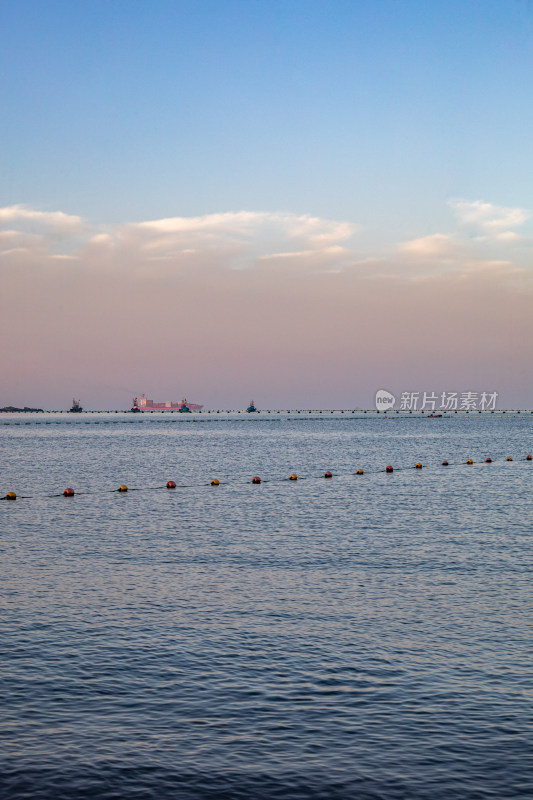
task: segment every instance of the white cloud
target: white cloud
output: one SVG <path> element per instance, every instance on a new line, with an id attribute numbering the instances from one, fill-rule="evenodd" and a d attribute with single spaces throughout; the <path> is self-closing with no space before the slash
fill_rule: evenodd
<path id="1" fill-rule="evenodd" d="M 263 227 L 273 227 L 283 230 L 291 237 L 318 241 L 344 240 L 351 237 L 358 229 L 353 223 L 332 221 L 306 215 L 299 215 L 270 212 L 255 212 L 241 211 L 212 214 L 196 217 L 176 217 L 142 222 L 129 226 L 130 228 L 161 233 L 183 234 L 208 233 L 233 234 L 241 236 L 249 234 Z"/>
<path id="2" fill-rule="evenodd" d="M 35 225 L 53 230 L 63 234 L 76 233 L 80 231 L 82 227 L 82 221 L 80 217 L 66 214 L 60 211 L 52 212 L 43 212 L 28 208 L 23 205 L 14 205 L 0 208 L 0 224 L 12 224 Z"/>
<path id="3" fill-rule="evenodd" d="M 370 246 L 363 252 L 354 252 L 352 240 L 360 227 L 352 222 L 279 212 L 237 211 L 190 217 L 172 217 L 113 225 L 85 225 L 79 217 L 60 212 L 41 212 L 19 205 L 0 209 L 0 222 L 6 229 L 0 232 L 1 263 L 31 261 L 39 269 L 52 260 L 56 266 L 77 259 L 90 267 L 91 274 L 121 274 L 124 269 L 132 279 L 173 281 L 175 276 L 246 270 L 282 276 L 292 271 L 294 275 L 351 272 L 361 281 L 384 277 L 406 282 L 432 275 L 460 275 L 477 264 L 498 264 L 503 281 L 514 267 L 531 272 L 527 259 L 531 241 L 504 226 L 522 223 L 528 217 L 524 210 L 500 208 L 486 203 L 457 200 L 452 205 L 463 225 L 477 225 L 477 236 L 460 225 L 456 231 L 430 234 L 398 243 L 392 251 Z M 513 262 L 507 267 L 502 267 L 512 256 Z"/>
<path id="4" fill-rule="evenodd" d="M 448 259 L 456 255 L 461 248 L 460 244 L 454 236 L 438 233 L 400 243 L 397 248 L 400 253 L 411 257 L 439 259 Z"/>
<path id="5" fill-rule="evenodd" d="M 448 204 L 456 214 L 460 224 L 481 229 L 489 233 L 497 233 L 504 229 L 519 227 L 531 216 L 527 210 L 516 207 L 502 207 L 481 201 L 451 200 Z"/>
<path id="6" fill-rule="evenodd" d="M 11 248 L 6 250 L 0 251 L 0 256 L 6 256 L 20 254 L 25 254 L 30 252 L 29 248 L 23 247 L 18 247 L 16 248 Z"/>
<path id="7" fill-rule="evenodd" d="M 329 221 L 314 217 L 286 215 L 282 219 L 289 236 L 305 240 L 318 246 L 334 241 L 343 241 L 352 237 L 356 232 L 360 230 L 360 226 L 357 226 L 351 223 L 340 221 Z"/>
<path id="8" fill-rule="evenodd" d="M 354 235 L 358 227 L 351 223 L 339 221 L 332 221 L 306 215 L 299 215 L 270 212 L 253 212 L 242 211 L 206 215 L 198 217 L 177 217 L 143 222 L 125 227 L 125 231 L 132 234 L 139 233 L 152 235 L 159 234 L 171 237 L 161 241 L 180 241 L 185 238 L 197 239 L 200 235 L 203 239 L 216 237 L 235 238 L 241 241 L 264 234 L 286 237 L 304 242 L 313 247 L 321 247 L 332 242 L 345 240 Z"/>
<path id="9" fill-rule="evenodd" d="M 353 254 L 344 244 L 356 232 L 357 226 L 349 222 L 326 220 L 316 217 L 278 212 L 257 212 L 239 211 L 193 217 L 172 217 L 116 226 L 107 232 L 94 235 L 89 246 L 96 246 L 103 252 L 114 252 L 117 258 L 121 252 L 129 252 L 136 263 L 146 260 L 168 263 L 168 268 L 193 269 L 209 264 L 232 269 L 243 269 L 259 265 L 280 266 L 282 262 L 315 270 L 322 265 L 334 269 Z"/>
<path id="10" fill-rule="evenodd" d="M 314 272 L 341 272 L 346 264 L 354 261 L 354 253 L 350 250 L 339 245 L 333 245 L 319 248 L 296 251 L 277 252 L 261 255 L 257 260 L 262 265 L 268 265 L 274 267 L 294 267 Z"/>
<path id="11" fill-rule="evenodd" d="M 510 243 L 521 243 L 525 238 L 513 231 L 504 231 L 496 234 L 495 238 L 499 241 Z"/>

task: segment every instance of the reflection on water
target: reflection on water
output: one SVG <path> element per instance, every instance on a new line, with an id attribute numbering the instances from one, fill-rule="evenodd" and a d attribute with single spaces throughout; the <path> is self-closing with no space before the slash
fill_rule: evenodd
<path id="1" fill-rule="evenodd" d="M 531 797 L 531 501 L 533 422 L 529 417 L 393 420 L 265 418 L 253 419 L 177 420 L 171 424 L 11 426 L 0 428 L 1 494 L 12 489 L 34 497 L 0 504 L 3 615 L 1 652 L 0 790 L 8 798 L 338 798 L 507 798 Z M 76 491 L 161 486 L 169 479 L 190 487 L 46 498 L 72 485 Z M 413 466 L 419 460 L 425 469 L 372 474 L 386 464 Z M 267 481 L 295 471 L 299 481 Z M 265 481 L 257 487 L 247 482 L 257 473 Z M 331 481 L 318 478 L 327 468 L 335 472 Z M 206 485 L 213 476 L 222 482 L 217 488 Z"/>

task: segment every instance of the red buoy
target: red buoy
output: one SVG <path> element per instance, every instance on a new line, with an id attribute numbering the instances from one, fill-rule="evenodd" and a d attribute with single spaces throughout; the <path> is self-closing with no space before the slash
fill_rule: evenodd
<path id="1" fill-rule="evenodd" d="M 174 481 L 170 480 L 166 483 L 166 487 L 169 489 L 173 489 L 176 488 L 176 484 Z"/>
<path id="2" fill-rule="evenodd" d="M 385 471 L 388 473 L 392 473 L 393 471 L 393 467 L 391 465 L 387 465 L 389 466 L 386 466 Z"/>
<path id="3" fill-rule="evenodd" d="M 66 497 L 71 497 L 75 495 L 75 492 L 73 488 L 72 488 L 69 487 L 64 490 L 63 495 Z"/>
<path id="4" fill-rule="evenodd" d="M 532 460 L 532 456 L 528 454 L 526 457 L 526 460 Z"/>
<path id="5" fill-rule="evenodd" d="M 443 462 L 442 460 L 442 465 L 444 466 L 448 466 L 448 461 L 444 460 Z"/>
<path id="6" fill-rule="evenodd" d="M 254 484 L 260 484 L 261 482 L 261 481 L 260 477 L 254 476 L 256 477 L 253 477 L 251 482 Z"/>
<path id="7" fill-rule="evenodd" d="M 332 477 L 332 473 L 330 471 L 326 471 L 324 475 L 325 478 L 330 478 Z"/>
<path id="8" fill-rule="evenodd" d="M 492 463 L 492 459 L 489 457 L 488 457 L 485 459 L 486 463 Z"/>

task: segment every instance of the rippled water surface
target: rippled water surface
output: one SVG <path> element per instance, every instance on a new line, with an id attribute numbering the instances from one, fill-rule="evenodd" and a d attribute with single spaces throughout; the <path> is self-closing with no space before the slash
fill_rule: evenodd
<path id="1" fill-rule="evenodd" d="M 176 417 L 83 414 L 74 420 L 71 415 L 3 416 L 0 428 L 0 495 L 14 489 L 19 499 L 0 502 L 2 614 L 0 649 L 0 793 L 7 798 L 232 798 L 327 799 L 532 798 L 532 487 L 533 415 L 449 417 L 441 419 L 332 416 Z M 59 495 L 67 485 L 77 490 L 73 499 Z M 126 495 L 112 491 L 122 482 L 131 489 Z M 170 478 L 179 485 L 174 491 L 163 487 Z M 260 486 L 250 485 L 254 474 L 264 479 Z"/>

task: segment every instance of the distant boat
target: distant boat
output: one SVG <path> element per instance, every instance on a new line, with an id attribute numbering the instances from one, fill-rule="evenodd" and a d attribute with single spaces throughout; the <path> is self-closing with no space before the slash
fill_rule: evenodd
<path id="1" fill-rule="evenodd" d="M 249 413 L 259 412 L 258 411 L 256 407 L 255 407 L 253 399 L 252 401 L 251 399 L 249 407 L 245 410 Z"/>
<path id="2" fill-rule="evenodd" d="M 133 404 L 131 409 L 129 410 L 133 413 L 140 413 L 140 409 L 138 406 L 138 399 L 139 398 L 135 397 L 133 399 Z"/>
<path id="3" fill-rule="evenodd" d="M 79 399 L 77 400 L 73 397 L 72 406 L 70 409 L 70 412 L 75 413 L 79 413 L 83 411 L 83 410 L 80 404 L 81 401 Z"/>
<path id="4" fill-rule="evenodd" d="M 170 412 L 175 411 L 183 413 L 199 411 L 204 408 L 202 404 L 189 403 L 184 399 L 179 402 L 168 401 L 164 402 L 155 402 L 149 398 L 148 400 L 144 394 L 142 394 L 138 405 L 139 411 L 163 411 Z"/>
<path id="5" fill-rule="evenodd" d="M 426 417 L 429 418 L 439 418 L 443 416 L 442 414 L 430 414 Z"/>

